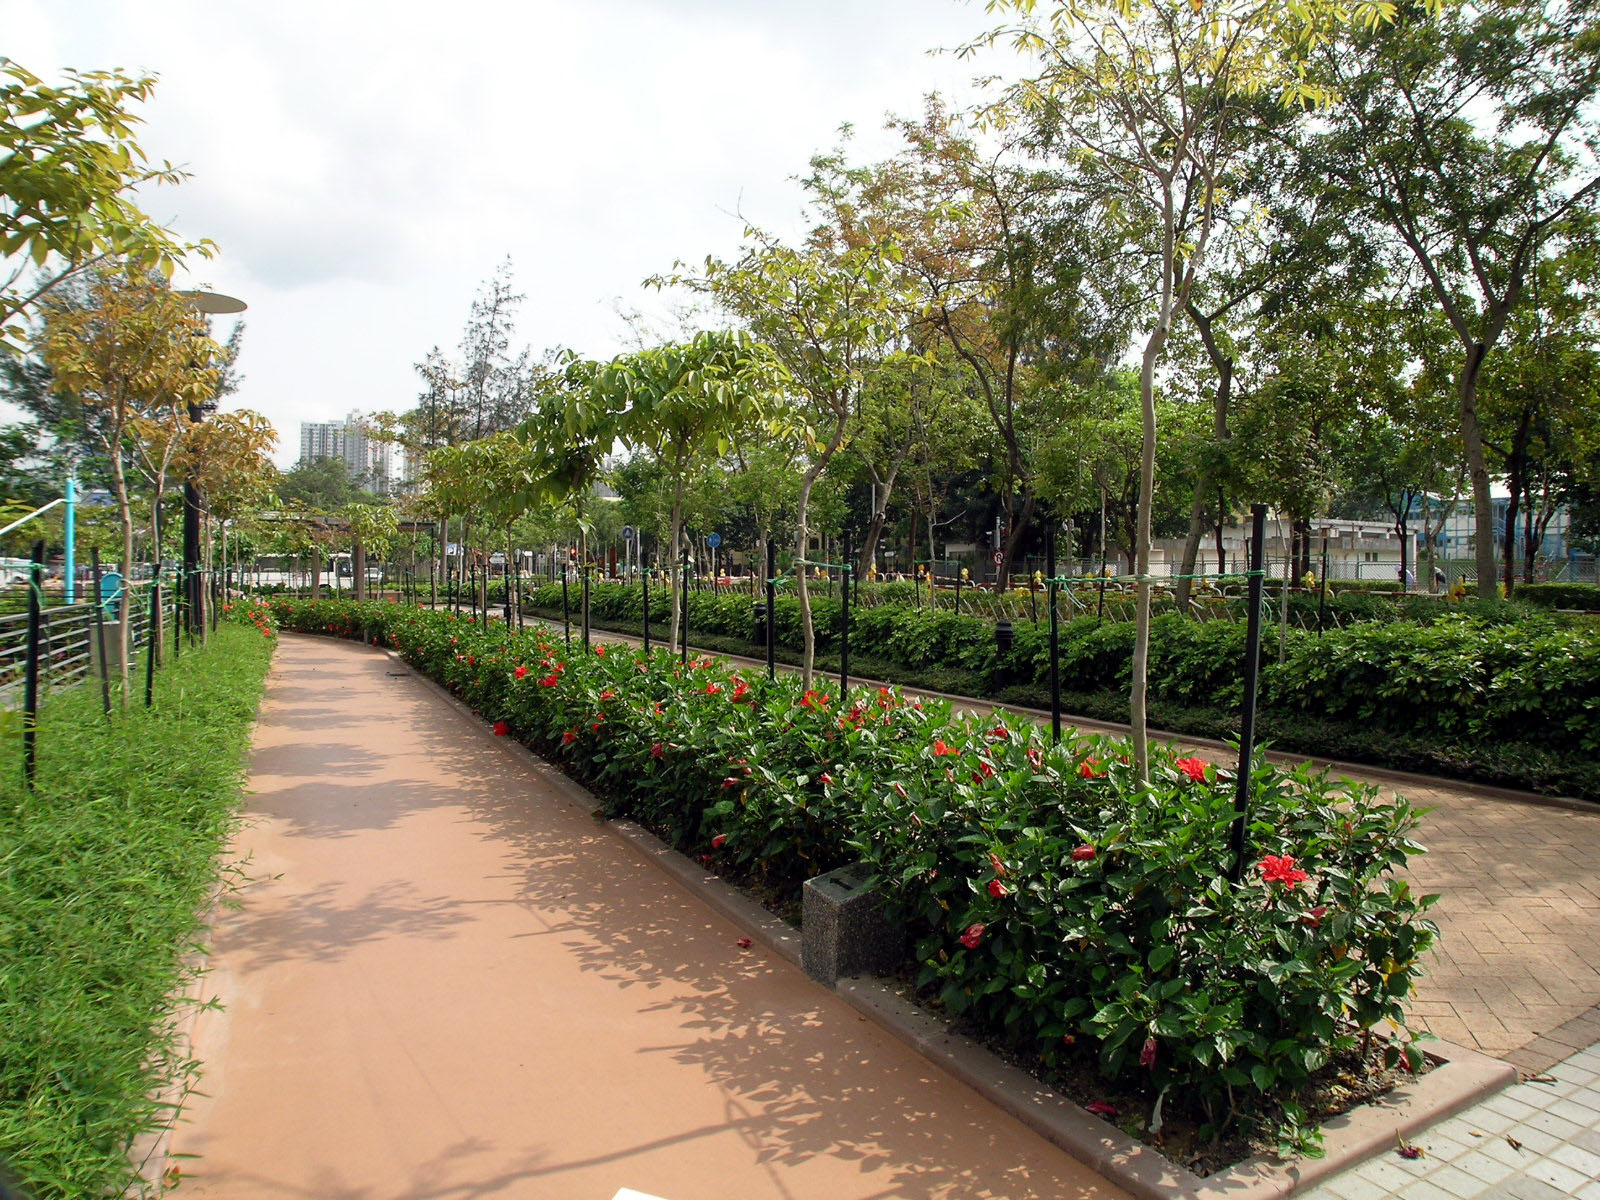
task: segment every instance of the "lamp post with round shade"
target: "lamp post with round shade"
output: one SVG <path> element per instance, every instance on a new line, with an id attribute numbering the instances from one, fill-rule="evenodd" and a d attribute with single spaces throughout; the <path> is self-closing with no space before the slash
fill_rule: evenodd
<path id="1" fill-rule="evenodd" d="M 204 589 L 199 570 L 200 554 L 200 494 L 191 472 L 184 484 L 184 501 L 183 554 L 185 621 L 190 636 L 203 636 L 205 627 L 204 608 Z M 204 290 L 189 290 L 176 292 L 194 311 L 208 315 L 236 314 L 247 310 L 245 302 L 230 296 Z M 195 424 L 203 420 L 207 410 L 216 406 L 214 401 L 208 405 L 190 401 L 187 414 Z"/>

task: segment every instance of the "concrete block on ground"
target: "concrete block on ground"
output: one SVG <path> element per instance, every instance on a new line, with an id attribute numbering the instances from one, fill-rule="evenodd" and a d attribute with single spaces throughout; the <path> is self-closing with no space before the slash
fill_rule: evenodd
<path id="1" fill-rule="evenodd" d="M 803 889 L 802 916 L 802 963 L 807 974 L 831 987 L 839 978 L 864 974 L 888 974 L 899 967 L 907 953 L 904 929 L 886 920 L 882 897 L 865 885 L 872 874 L 865 865 L 856 864 L 807 880 Z"/>

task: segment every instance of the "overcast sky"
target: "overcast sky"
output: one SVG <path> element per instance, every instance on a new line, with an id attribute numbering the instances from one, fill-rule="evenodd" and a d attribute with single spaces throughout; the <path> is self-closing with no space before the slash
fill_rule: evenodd
<path id="1" fill-rule="evenodd" d="M 663 301 L 638 286 L 647 275 L 736 249 L 743 226 L 734 211 L 785 233 L 796 231 L 802 196 L 792 178 L 851 121 L 860 155 L 888 153 L 885 113 L 915 111 L 928 90 L 970 100 L 974 72 L 1015 68 L 1003 54 L 977 64 L 927 52 L 960 44 L 991 25 L 979 0 L 534 0 L 366 3 L 355 0 L 0 0 L 5 54 L 37 73 L 115 67 L 160 75 L 140 137 L 150 156 L 183 165 L 193 177 L 144 196 L 145 209 L 189 239 L 213 238 L 222 252 L 179 284 L 208 286 L 247 301 L 242 388 L 230 404 L 264 411 L 280 430 L 280 464 L 298 456 L 299 422 L 412 405 L 420 387 L 412 366 L 435 344 L 454 354 L 474 291 L 509 254 L 525 301 L 518 318 L 518 344 L 571 347 L 593 358 L 617 353 L 630 337 L 616 307 L 664 312 Z"/>

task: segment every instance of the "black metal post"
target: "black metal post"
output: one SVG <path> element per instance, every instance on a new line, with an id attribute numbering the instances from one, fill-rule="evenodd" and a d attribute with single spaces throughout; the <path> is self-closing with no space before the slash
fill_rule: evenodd
<path id="1" fill-rule="evenodd" d="M 1046 533 L 1046 571 L 1048 580 L 1049 630 L 1049 680 L 1051 700 L 1051 727 L 1053 744 L 1058 744 L 1061 736 L 1061 714 L 1059 656 L 1059 618 L 1057 606 L 1057 568 L 1055 531 L 1053 525 Z"/>
<path id="2" fill-rule="evenodd" d="M 1097 615 L 1097 625 L 1103 620 L 1103 614 L 1106 582 L 1105 582 L 1107 562 L 1103 549 L 1099 572 Z"/>
<path id="3" fill-rule="evenodd" d="M 35 781 L 39 677 L 42 635 L 42 591 L 45 544 L 42 539 L 33 544 L 29 575 L 30 580 L 23 711 L 22 720 L 25 785 L 31 790 Z"/>
<path id="4" fill-rule="evenodd" d="M 852 540 L 850 534 L 846 533 L 843 540 L 842 592 L 843 596 L 840 689 L 841 705 L 849 685 L 849 666 L 851 610 Z"/>
<path id="5" fill-rule="evenodd" d="M 681 661 L 686 664 L 688 656 L 689 624 L 688 602 L 689 598 L 689 579 L 687 569 L 687 548 L 680 551 L 681 607 L 681 625 L 682 635 L 680 645 L 680 653 Z"/>
<path id="6" fill-rule="evenodd" d="M 181 637 L 187 622 L 187 614 L 179 612 L 189 603 L 189 581 L 181 576 L 176 582 L 173 597 L 173 659 L 175 665 L 179 659 Z"/>
<path id="7" fill-rule="evenodd" d="M 1328 537 L 1325 529 L 1322 539 L 1321 572 L 1319 582 L 1318 631 L 1319 638 L 1324 627 L 1324 618 L 1327 587 L 1328 561 Z"/>
<path id="8" fill-rule="evenodd" d="M 915 569 L 917 564 L 913 560 L 913 577 L 915 601 L 917 607 L 920 608 L 921 598 L 921 591 L 920 584 L 921 576 Z"/>
<path id="9" fill-rule="evenodd" d="M 640 573 L 642 592 L 643 648 L 647 657 L 651 648 L 649 578 L 649 570 L 646 566 Z"/>
<path id="10" fill-rule="evenodd" d="M 964 569 L 958 567 L 955 580 L 955 611 L 958 615 L 961 610 L 961 595 L 963 580 L 961 571 Z"/>
<path id="11" fill-rule="evenodd" d="M 583 565 L 581 591 L 582 635 L 582 650 L 587 654 L 590 649 L 590 582 L 591 569 L 589 563 Z"/>
<path id="12" fill-rule="evenodd" d="M 566 644 L 570 650 L 571 640 L 569 587 L 568 578 L 569 572 L 565 561 L 562 565 L 561 583 L 562 587 L 562 605 L 564 632 Z"/>
<path id="13" fill-rule="evenodd" d="M 104 710 L 109 719 L 111 712 L 111 702 L 109 684 L 109 666 L 107 662 L 101 572 L 97 548 L 91 548 L 96 636 L 101 678 Z"/>
<path id="14" fill-rule="evenodd" d="M 767 672 L 770 681 L 775 678 L 775 633 L 776 617 L 775 604 L 776 596 L 775 545 L 769 536 L 766 545 L 766 561 L 765 590 L 767 606 L 766 647 Z"/>
<path id="15" fill-rule="evenodd" d="M 161 602 L 160 597 L 160 582 L 159 571 L 151 583 L 151 603 L 149 627 L 147 631 L 147 654 L 145 692 L 145 704 L 148 709 L 153 704 L 153 681 L 155 657 L 158 646 L 157 633 Z"/>
<path id="16" fill-rule="evenodd" d="M 1243 875 L 1251 792 L 1261 635 L 1261 609 L 1264 573 L 1264 536 L 1267 507 L 1263 504 L 1252 505 L 1252 528 L 1250 552 L 1246 649 L 1236 802 L 1237 813 L 1231 835 L 1232 866 L 1231 879 L 1239 883 Z"/>

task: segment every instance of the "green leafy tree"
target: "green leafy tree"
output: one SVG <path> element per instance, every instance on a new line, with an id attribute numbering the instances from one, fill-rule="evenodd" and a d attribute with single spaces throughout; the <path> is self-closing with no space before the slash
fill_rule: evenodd
<path id="1" fill-rule="evenodd" d="M 1391 27 L 1328 45 L 1317 58 L 1317 78 L 1342 98 L 1329 113 L 1330 130 L 1309 145 L 1312 187 L 1341 197 L 1353 217 L 1365 217 L 1393 234 L 1449 322 L 1458 349 L 1455 383 L 1459 428 L 1473 497 L 1477 575 L 1481 582 L 1496 578 L 1491 479 L 1478 392 L 1486 365 L 1506 334 L 1539 264 L 1588 227 L 1600 187 L 1600 139 L 1594 123 L 1594 104 L 1600 93 L 1600 20 L 1587 0 L 1512 0 L 1491 6 L 1406 6 Z"/>
<path id="2" fill-rule="evenodd" d="M 1174 326 L 1203 274 L 1220 199 L 1254 133 L 1254 107 L 1266 96 L 1297 104 L 1325 102 L 1328 94 L 1308 83 L 1301 68 L 1304 54 L 1315 41 L 1351 18 L 1372 25 L 1392 13 L 1392 4 L 1370 0 L 1348 6 L 1316 0 L 1070 0 L 1038 16 L 1037 0 L 994 0 L 990 8 L 1017 12 L 1019 23 L 990 32 L 981 45 L 1007 40 L 1040 63 L 1040 74 L 1012 85 L 991 113 L 1002 121 L 1020 114 L 1040 126 L 1046 141 L 1101 172 L 1115 211 L 1127 211 L 1137 227 L 1156 231 L 1148 285 L 1155 302 L 1141 357 L 1143 448 L 1136 555 L 1138 604 L 1130 702 L 1135 766 L 1140 780 L 1148 780 L 1147 688 L 1151 591 L 1148 575 L 1157 450 L 1156 373 Z"/>
<path id="3" fill-rule="evenodd" d="M 61 283 L 96 265 L 115 260 L 134 272 L 154 271 L 168 277 L 187 253 L 212 254 L 210 242 L 186 243 L 150 219 L 132 200 L 135 190 L 148 183 L 176 183 L 186 176 L 169 163 L 150 164 L 135 135 L 141 118 L 129 110 L 150 97 L 156 81 L 153 75 L 130 76 L 120 71 L 66 71 L 62 84 L 49 85 L 11 59 L 0 59 L 0 254 L 5 264 L 0 290 L 0 348 L 16 353 L 28 340 L 21 317 Z"/>

